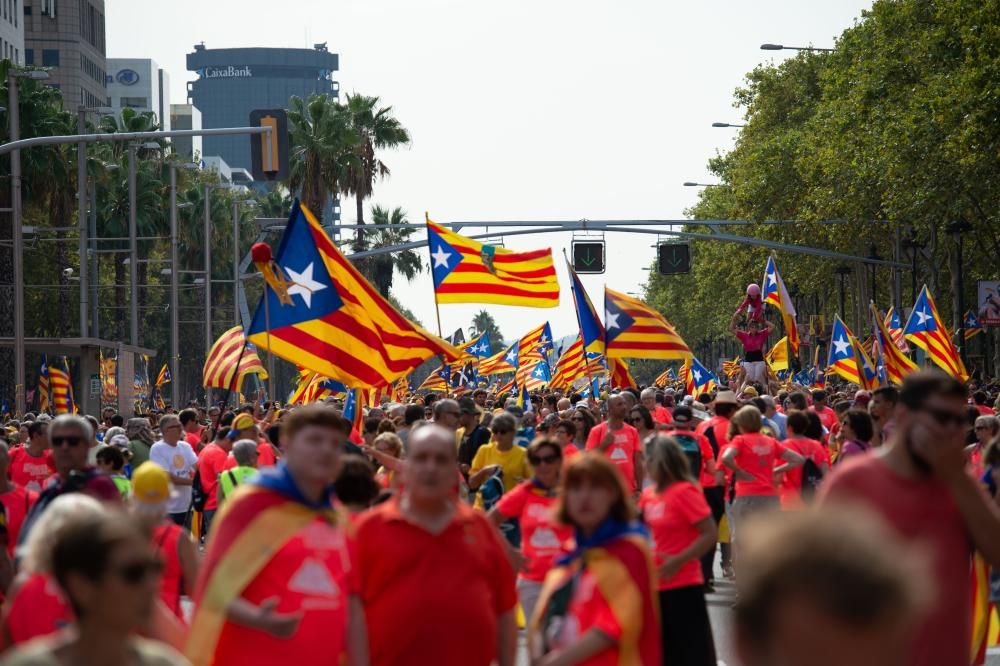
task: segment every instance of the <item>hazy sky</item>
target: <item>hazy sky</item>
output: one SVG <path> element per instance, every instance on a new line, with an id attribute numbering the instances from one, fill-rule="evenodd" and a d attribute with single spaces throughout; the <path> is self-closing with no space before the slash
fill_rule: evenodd
<path id="1" fill-rule="evenodd" d="M 108 57 L 151 57 L 170 73 L 173 103 L 186 101 L 185 55 L 202 40 L 209 47 L 308 47 L 321 41 L 340 56 L 340 90 L 381 96 L 413 135 L 412 147 L 383 156 L 393 176 L 376 186 L 375 203 L 404 207 L 415 222 L 427 211 L 435 221 L 478 220 L 679 219 L 696 198 L 696 189 L 681 187 L 684 180 L 707 181 L 706 160 L 731 146 L 735 130 L 711 128 L 712 121 L 740 122 L 741 112 L 732 107 L 732 92 L 755 65 L 792 52 L 760 52 L 761 42 L 827 46 L 872 3 L 864 0 L 740 0 L 685 2 L 662 0 L 512 0 L 502 3 L 450 0 L 250 0 L 107 0 Z M 553 247 L 563 290 L 559 308 L 537 309 L 473 305 L 443 305 L 440 313 L 445 334 L 470 323 L 473 314 L 485 306 L 494 314 L 506 338 L 514 338 L 548 317 L 558 338 L 577 329 L 561 251 L 572 239 L 565 233 L 514 237 L 505 242 L 510 249 Z M 639 291 L 655 254 L 653 236 L 608 234 L 608 273 L 583 279 L 599 311 L 603 309 L 603 284 L 620 291 Z M 400 284 L 395 293 L 432 331 L 436 329 L 430 274 L 426 272 L 410 285 Z M 344 221 L 354 222 L 354 202 L 344 201 Z"/>

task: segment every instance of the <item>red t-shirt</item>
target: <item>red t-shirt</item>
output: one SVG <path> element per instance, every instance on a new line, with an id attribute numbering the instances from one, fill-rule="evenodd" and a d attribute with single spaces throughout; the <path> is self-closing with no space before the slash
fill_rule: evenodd
<path id="1" fill-rule="evenodd" d="M 198 454 L 197 466 L 202 487 L 206 495 L 205 510 L 218 509 L 218 492 L 219 474 L 225 471 L 228 452 L 214 442 L 210 442 Z"/>
<path id="2" fill-rule="evenodd" d="M 198 452 L 205 447 L 201 444 L 201 428 L 197 431 L 193 432 L 185 432 L 184 436 L 184 440 L 191 446 L 194 451 Z"/>
<path id="3" fill-rule="evenodd" d="M 799 466 L 784 472 L 780 489 L 781 505 L 783 509 L 794 509 L 802 506 L 801 494 L 803 469 Z M 799 454 L 804 458 L 812 460 L 817 466 L 830 465 L 829 455 L 825 447 L 820 443 L 814 440 L 806 438 L 788 438 L 782 442 L 782 446 Z"/>
<path id="4" fill-rule="evenodd" d="M 264 632 L 227 621 L 220 634 L 213 662 L 214 666 L 241 666 L 250 663 L 326 664 L 340 665 L 346 653 L 348 608 L 349 596 L 358 592 L 354 558 L 343 528 L 329 525 L 323 517 L 317 517 L 280 548 L 242 593 L 242 597 L 255 605 L 275 596 L 278 600 L 276 614 L 301 613 L 302 618 L 293 636 L 289 638 L 278 638 Z"/>
<path id="5" fill-rule="evenodd" d="M 947 664 L 968 664 L 970 659 L 971 609 L 969 577 L 973 544 L 962 517 L 946 486 L 935 477 L 909 478 L 898 475 L 879 456 L 861 456 L 838 465 L 820 489 L 819 502 L 862 502 L 882 517 L 904 542 L 916 550 L 927 551 L 934 570 L 928 581 L 936 586 L 936 594 L 921 623 L 914 628 L 909 653 L 903 656 L 903 662 L 911 666 L 937 666 Z M 857 511 L 856 505 L 852 505 L 848 510 Z"/>
<path id="6" fill-rule="evenodd" d="M 631 425 L 623 424 L 621 428 L 614 432 L 614 441 L 604 452 L 605 456 L 618 467 L 623 474 L 629 488 L 634 493 L 636 489 L 634 461 L 636 452 L 640 450 L 640 444 L 637 430 Z M 608 430 L 608 422 L 602 422 L 594 427 L 589 434 L 586 446 L 587 451 L 597 448 L 604 438 Z"/>
<path id="7" fill-rule="evenodd" d="M 21 527 L 28 512 L 38 498 L 38 494 L 16 485 L 11 490 L 0 495 L 0 503 L 2 503 L 5 516 L 5 524 L 8 542 L 7 546 L 8 554 L 13 558 L 15 548 L 17 544 Z"/>
<path id="8" fill-rule="evenodd" d="M 736 331 L 735 335 L 744 346 L 745 352 L 762 351 L 766 343 L 769 333 L 767 328 L 756 333 L 751 333 L 740 330 Z"/>
<path id="9" fill-rule="evenodd" d="M 742 481 L 737 479 L 735 487 L 737 497 L 746 496 L 773 496 L 778 494 L 773 481 L 773 470 L 783 450 L 782 445 L 771 437 L 757 433 L 736 435 L 729 443 L 729 448 L 734 448 L 738 451 L 734 462 L 738 467 L 749 473 L 754 477 L 754 481 Z"/>
<path id="10" fill-rule="evenodd" d="M 19 585 L 7 602 L 4 617 L 5 629 L 11 645 L 16 645 L 37 637 L 50 635 L 70 625 L 73 620 L 73 611 L 63 596 L 57 581 L 44 574 L 36 573 L 31 575 Z"/>
<path id="11" fill-rule="evenodd" d="M 372 666 L 434 664 L 438 666 L 488 666 L 497 656 L 497 629 L 499 616 L 513 609 L 517 601 L 514 574 L 497 530 L 482 513 L 462 503 L 457 503 L 453 519 L 437 536 L 411 522 L 400 512 L 398 500 L 394 499 L 368 512 L 356 526 L 357 560 L 361 594 L 366 614 Z M 404 621 L 400 616 L 409 608 Z"/>
<path id="12" fill-rule="evenodd" d="M 668 556 L 675 555 L 691 545 L 700 534 L 695 525 L 712 515 L 701 488 L 689 482 L 683 481 L 669 485 L 663 492 L 658 492 L 654 486 L 643 490 L 639 503 L 645 523 L 651 528 L 654 544 L 654 556 L 657 565 L 661 565 Z M 705 584 L 699 559 L 695 558 L 685 563 L 670 579 L 659 579 L 658 590 L 664 590 Z"/>
<path id="13" fill-rule="evenodd" d="M 8 469 L 8 478 L 16 484 L 34 492 L 39 492 L 44 489 L 45 482 L 55 473 L 56 469 L 51 449 L 46 449 L 40 457 L 32 456 L 25 447 L 19 447 L 10 451 L 10 461 Z"/>
<path id="14" fill-rule="evenodd" d="M 836 412 L 828 406 L 825 406 L 821 409 L 813 408 L 813 410 L 818 416 L 822 424 L 829 430 L 831 434 L 835 434 L 836 432 L 835 428 L 839 425 L 839 421 Z"/>
<path id="15" fill-rule="evenodd" d="M 500 514 L 507 518 L 517 518 L 520 526 L 522 551 L 528 560 L 527 568 L 518 575 L 525 580 L 541 582 L 553 565 L 555 559 L 571 550 L 573 531 L 571 527 L 557 523 L 554 515 L 555 497 L 546 494 L 538 488 L 529 480 L 522 483 L 502 496 L 496 506 Z"/>
<path id="16" fill-rule="evenodd" d="M 618 644 L 622 637 L 625 629 L 617 620 L 608 601 L 601 592 L 595 577 L 584 568 L 579 580 L 574 587 L 567 611 L 567 616 L 556 636 L 552 640 L 553 648 L 564 649 L 575 643 L 590 629 L 598 629 L 616 643 L 587 659 L 577 662 L 578 666 L 620 666 L 620 652 Z"/>
<path id="17" fill-rule="evenodd" d="M 666 425 L 671 424 L 673 420 L 671 413 L 668 409 L 661 405 L 657 405 L 652 415 L 655 422 Z"/>

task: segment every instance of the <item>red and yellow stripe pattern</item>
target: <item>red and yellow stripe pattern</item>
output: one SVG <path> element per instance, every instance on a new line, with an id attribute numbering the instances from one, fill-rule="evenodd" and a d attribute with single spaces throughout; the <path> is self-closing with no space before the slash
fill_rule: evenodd
<path id="1" fill-rule="evenodd" d="M 659 313 L 641 301 L 622 293 L 605 288 L 605 309 L 606 353 L 607 358 L 633 358 L 674 359 L 684 360 L 693 356 L 689 348 L 673 326 Z"/>
<path id="2" fill-rule="evenodd" d="M 203 385 L 208 387 L 237 390 L 247 374 L 257 374 L 262 379 L 267 379 L 267 374 L 255 350 L 251 347 L 243 349 L 247 343 L 242 327 L 236 326 L 223 333 L 211 347 L 203 369 Z"/>

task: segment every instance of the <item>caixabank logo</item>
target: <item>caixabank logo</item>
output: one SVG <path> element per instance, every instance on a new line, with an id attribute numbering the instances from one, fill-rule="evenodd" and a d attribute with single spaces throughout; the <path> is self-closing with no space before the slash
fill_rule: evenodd
<path id="1" fill-rule="evenodd" d="M 248 66 L 238 67 L 231 65 L 225 67 L 207 67 L 196 70 L 197 75 L 201 78 L 248 78 L 253 76 L 251 68 Z"/>

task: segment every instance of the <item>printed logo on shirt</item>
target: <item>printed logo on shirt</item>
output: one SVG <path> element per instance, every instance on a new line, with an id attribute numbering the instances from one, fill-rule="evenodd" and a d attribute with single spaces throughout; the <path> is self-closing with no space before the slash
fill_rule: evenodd
<path id="1" fill-rule="evenodd" d="M 761 456 L 765 456 L 769 455 L 772 451 L 772 447 L 768 444 L 759 444 L 751 447 L 751 451 L 756 455 Z"/>
<path id="2" fill-rule="evenodd" d="M 326 567 L 320 562 L 312 558 L 306 558 L 288 583 L 288 589 L 310 596 L 323 596 L 333 598 L 340 598 L 340 589 L 329 573 Z"/>
<path id="3" fill-rule="evenodd" d="M 625 451 L 621 447 L 616 447 L 612 452 L 609 457 L 610 460 L 615 461 L 627 461 L 628 457 Z"/>
<path id="4" fill-rule="evenodd" d="M 663 517 L 665 509 L 664 502 L 656 502 L 648 505 L 643 511 L 646 520 L 657 520 Z"/>
<path id="5" fill-rule="evenodd" d="M 186 461 L 184 457 L 179 453 L 175 453 L 172 458 L 171 463 L 175 470 L 183 470 L 186 465 Z"/>
<path id="6" fill-rule="evenodd" d="M 558 538 L 552 530 L 546 527 L 542 527 L 535 530 L 530 540 L 531 545 L 537 549 L 557 549 L 561 548 L 561 543 Z"/>
<path id="7" fill-rule="evenodd" d="M 552 507 L 536 503 L 528 505 L 525 509 L 525 516 L 542 521 L 547 520 L 552 518 Z"/>

